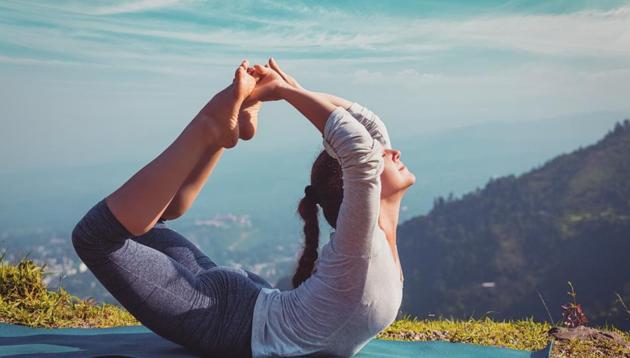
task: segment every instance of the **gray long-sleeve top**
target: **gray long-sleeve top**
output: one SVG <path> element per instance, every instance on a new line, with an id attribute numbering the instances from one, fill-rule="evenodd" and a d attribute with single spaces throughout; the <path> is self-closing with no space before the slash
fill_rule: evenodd
<path id="1" fill-rule="evenodd" d="M 359 351 L 373 338 L 395 320 L 402 300 L 402 278 L 383 231 L 378 225 L 381 186 L 380 175 L 383 170 L 383 148 L 391 148 L 387 131 L 379 118 L 370 111 L 355 103 L 347 111 L 341 107 L 334 110 L 327 119 L 323 134 L 325 151 L 340 161 L 343 177 L 344 195 L 336 225 L 336 231 L 330 234 L 330 241 L 323 246 L 317 265 L 317 271 L 297 288 L 289 291 L 263 288 L 258 295 L 254 311 L 252 326 L 252 351 L 254 357 L 281 356 L 285 357 L 306 355 L 350 357 Z"/>

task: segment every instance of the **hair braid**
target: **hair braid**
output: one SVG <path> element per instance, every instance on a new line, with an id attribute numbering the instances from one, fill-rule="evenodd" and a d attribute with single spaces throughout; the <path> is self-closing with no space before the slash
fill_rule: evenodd
<path id="1" fill-rule="evenodd" d="M 292 280 L 293 287 L 296 288 L 316 271 L 315 263 L 318 258 L 319 236 L 318 210 L 322 209 L 324 219 L 332 228 L 336 228 L 336 222 L 343 196 L 342 172 L 339 162 L 328 154 L 325 150 L 322 150 L 315 160 L 311 169 L 310 184 L 305 189 L 305 196 L 299 201 L 298 212 L 304 222 L 304 237 L 305 243 L 303 252 Z"/>
<path id="2" fill-rule="evenodd" d="M 319 237 L 318 208 L 317 203 L 308 195 L 307 195 L 299 201 L 298 212 L 304 221 L 304 229 L 303 227 L 305 243 L 303 252 L 299 261 L 298 266 L 292 280 L 293 287 L 296 288 L 312 274 L 315 263 L 318 257 Z"/>

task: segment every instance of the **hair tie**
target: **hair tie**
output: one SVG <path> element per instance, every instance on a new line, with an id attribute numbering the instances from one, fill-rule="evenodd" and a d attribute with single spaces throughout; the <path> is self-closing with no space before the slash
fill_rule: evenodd
<path id="1" fill-rule="evenodd" d="M 311 185 L 307 185 L 304 190 L 305 194 L 305 197 L 309 200 L 315 203 L 318 203 L 319 199 L 315 188 Z"/>

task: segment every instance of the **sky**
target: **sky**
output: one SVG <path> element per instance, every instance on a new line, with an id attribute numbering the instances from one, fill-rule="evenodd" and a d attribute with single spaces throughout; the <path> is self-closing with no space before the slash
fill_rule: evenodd
<path id="1" fill-rule="evenodd" d="M 591 0 L 461 1 L 244 1 L 158 0 L 96 1 L 62 0 L 49 1 L 0 1 L 0 138 L 0 172 L 150 159 L 169 144 L 214 93 L 229 83 L 235 67 L 245 57 L 253 63 L 265 62 L 271 56 L 308 88 L 340 95 L 373 109 L 387 124 L 394 143 L 399 138 L 496 121 L 523 121 L 604 111 L 630 115 L 630 1 Z M 242 146 L 250 153 L 319 146 L 321 139 L 310 125 L 284 103 L 266 103 L 262 111 L 259 135 Z"/>

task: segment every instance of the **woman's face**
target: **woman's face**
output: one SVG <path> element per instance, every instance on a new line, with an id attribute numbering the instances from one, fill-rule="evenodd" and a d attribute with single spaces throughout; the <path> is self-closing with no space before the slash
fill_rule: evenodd
<path id="1" fill-rule="evenodd" d="M 399 194 L 402 198 L 402 195 L 410 186 L 414 184 L 416 179 L 413 173 L 410 172 L 400 159 L 401 152 L 399 150 L 391 149 L 384 149 L 383 155 L 384 163 L 384 169 L 381 175 L 381 198 L 387 198 Z"/>

